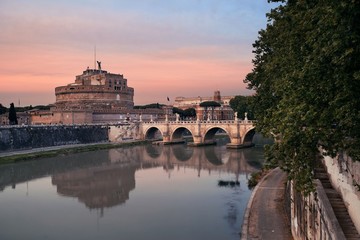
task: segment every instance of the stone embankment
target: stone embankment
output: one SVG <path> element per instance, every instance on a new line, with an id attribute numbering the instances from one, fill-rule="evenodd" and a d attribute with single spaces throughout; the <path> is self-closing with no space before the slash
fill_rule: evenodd
<path id="1" fill-rule="evenodd" d="M 0 127 L 0 152 L 21 150 L 57 146 L 79 144 L 85 144 L 107 142 L 120 142 L 124 140 L 138 139 L 138 128 L 137 124 L 123 123 L 124 124 L 102 125 L 37 125 L 15 126 Z"/>
<path id="2" fill-rule="evenodd" d="M 108 141 L 108 128 L 104 126 L 72 125 L 70 126 L 64 125 L 62 126 L 30 126 L 4 127 L 0 128 L 0 151 L 11 151 L 25 149 L 37 148 L 73 144 L 81 144 Z"/>
<path id="3" fill-rule="evenodd" d="M 359 229 L 360 215 L 358 214 L 360 210 L 360 190 L 356 187 L 359 176 L 360 163 L 352 161 L 350 158 L 344 159 L 343 154 L 335 158 L 326 157 L 321 161 L 315 169 L 315 177 L 314 182 L 316 187 L 316 191 L 308 196 L 304 196 L 295 190 L 292 182 L 288 182 L 287 191 L 286 195 L 290 204 L 290 208 L 292 235 L 296 239 L 360 239 Z"/>

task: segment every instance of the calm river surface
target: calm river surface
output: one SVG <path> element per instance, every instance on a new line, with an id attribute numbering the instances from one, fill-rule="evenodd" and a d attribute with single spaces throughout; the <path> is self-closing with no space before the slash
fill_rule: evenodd
<path id="1" fill-rule="evenodd" d="M 186 239 L 238 239 L 245 209 L 251 192 L 246 185 L 251 172 L 257 171 L 263 163 L 263 152 L 261 148 L 256 148 L 237 150 L 228 150 L 222 145 L 193 148 L 185 145 L 159 146 L 149 144 L 140 146 L 90 152 L 20 163 L 13 165 L 0 166 L 0 239 L 123 239 L 133 240 L 142 239 L 146 240 L 153 239 L 161 240 Z M 233 186 L 219 186 L 219 181 L 239 181 Z"/>

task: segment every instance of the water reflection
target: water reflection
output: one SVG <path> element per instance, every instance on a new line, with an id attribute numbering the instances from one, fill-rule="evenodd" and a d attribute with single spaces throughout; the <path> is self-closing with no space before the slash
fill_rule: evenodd
<path id="1" fill-rule="evenodd" d="M 233 181 L 238 182 L 240 174 L 248 174 L 253 172 L 261 166 L 260 158 L 254 155 L 263 153 L 259 151 L 245 149 L 239 150 L 228 150 L 223 146 L 211 146 L 194 148 L 183 145 L 168 146 L 148 145 L 143 145 L 130 148 L 123 148 L 77 154 L 69 156 L 61 156 L 53 158 L 21 163 L 0 167 L 0 190 L 4 190 L 8 186 L 12 186 L 15 188 L 17 184 L 45 176 L 51 176 L 52 183 L 56 188 L 58 194 L 62 196 L 71 197 L 75 197 L 89 209 L 101 209 L 111 207 L 125 203 L 129 198 L 130 192 L 135 189 L 136 183 L 135 178 L 135 174 L 138 169 L 144 169 L 157 167 L 161 166 L 168 173 L 168 177 L 171 178 L 171 173 L 180 169 L 187 168 L 195 169 L 198 177 L 204 172 L 210 174 L 213 172 L 223 172 L 232 173 L 234 178 Z"/>
<path id="2" fill-rule="evenodd" d="M 106 166 L 95 167 L 67 172 L 66 173 L 56 174 L 52 176 L 52 184 L 56 185 L 58 193 L 64 196 L 75 197 L 87 207 L 91 209 L 104 208 L 112 207 L 126 202 L 129 198 L 129 194 L 131 190 L 135 189 L 135 175 L 136 167 L 130 165 L 126 166 L 116 165 L 104 165 Z"/>

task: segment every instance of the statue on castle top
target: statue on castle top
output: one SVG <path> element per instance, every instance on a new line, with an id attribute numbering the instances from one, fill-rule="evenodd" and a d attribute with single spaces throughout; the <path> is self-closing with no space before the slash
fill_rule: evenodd
<path id="1" fill-rule="evenodd" d="M 97 61 L 98 66 L 98 70 L 101 70 L 101 61 Z"/>

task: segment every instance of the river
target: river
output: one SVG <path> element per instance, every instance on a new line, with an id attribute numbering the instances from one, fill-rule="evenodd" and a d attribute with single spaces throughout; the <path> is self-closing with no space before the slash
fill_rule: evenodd
<path id="1" fill-rule="evenodd" d="M 220 139 L 218 145 L 193 148 L 185 145 L 159 146 L 152 144 L 81 153 L 0 166 L 0 239 L 127 239 L 131 240 L 150 239 L 207 239 L 238 239 L 245 209 L 252 191 L 246 186 L 251 173 L 260 169 L 263 161 L 263 148 L 235 149 L 228 150 Z"/>

